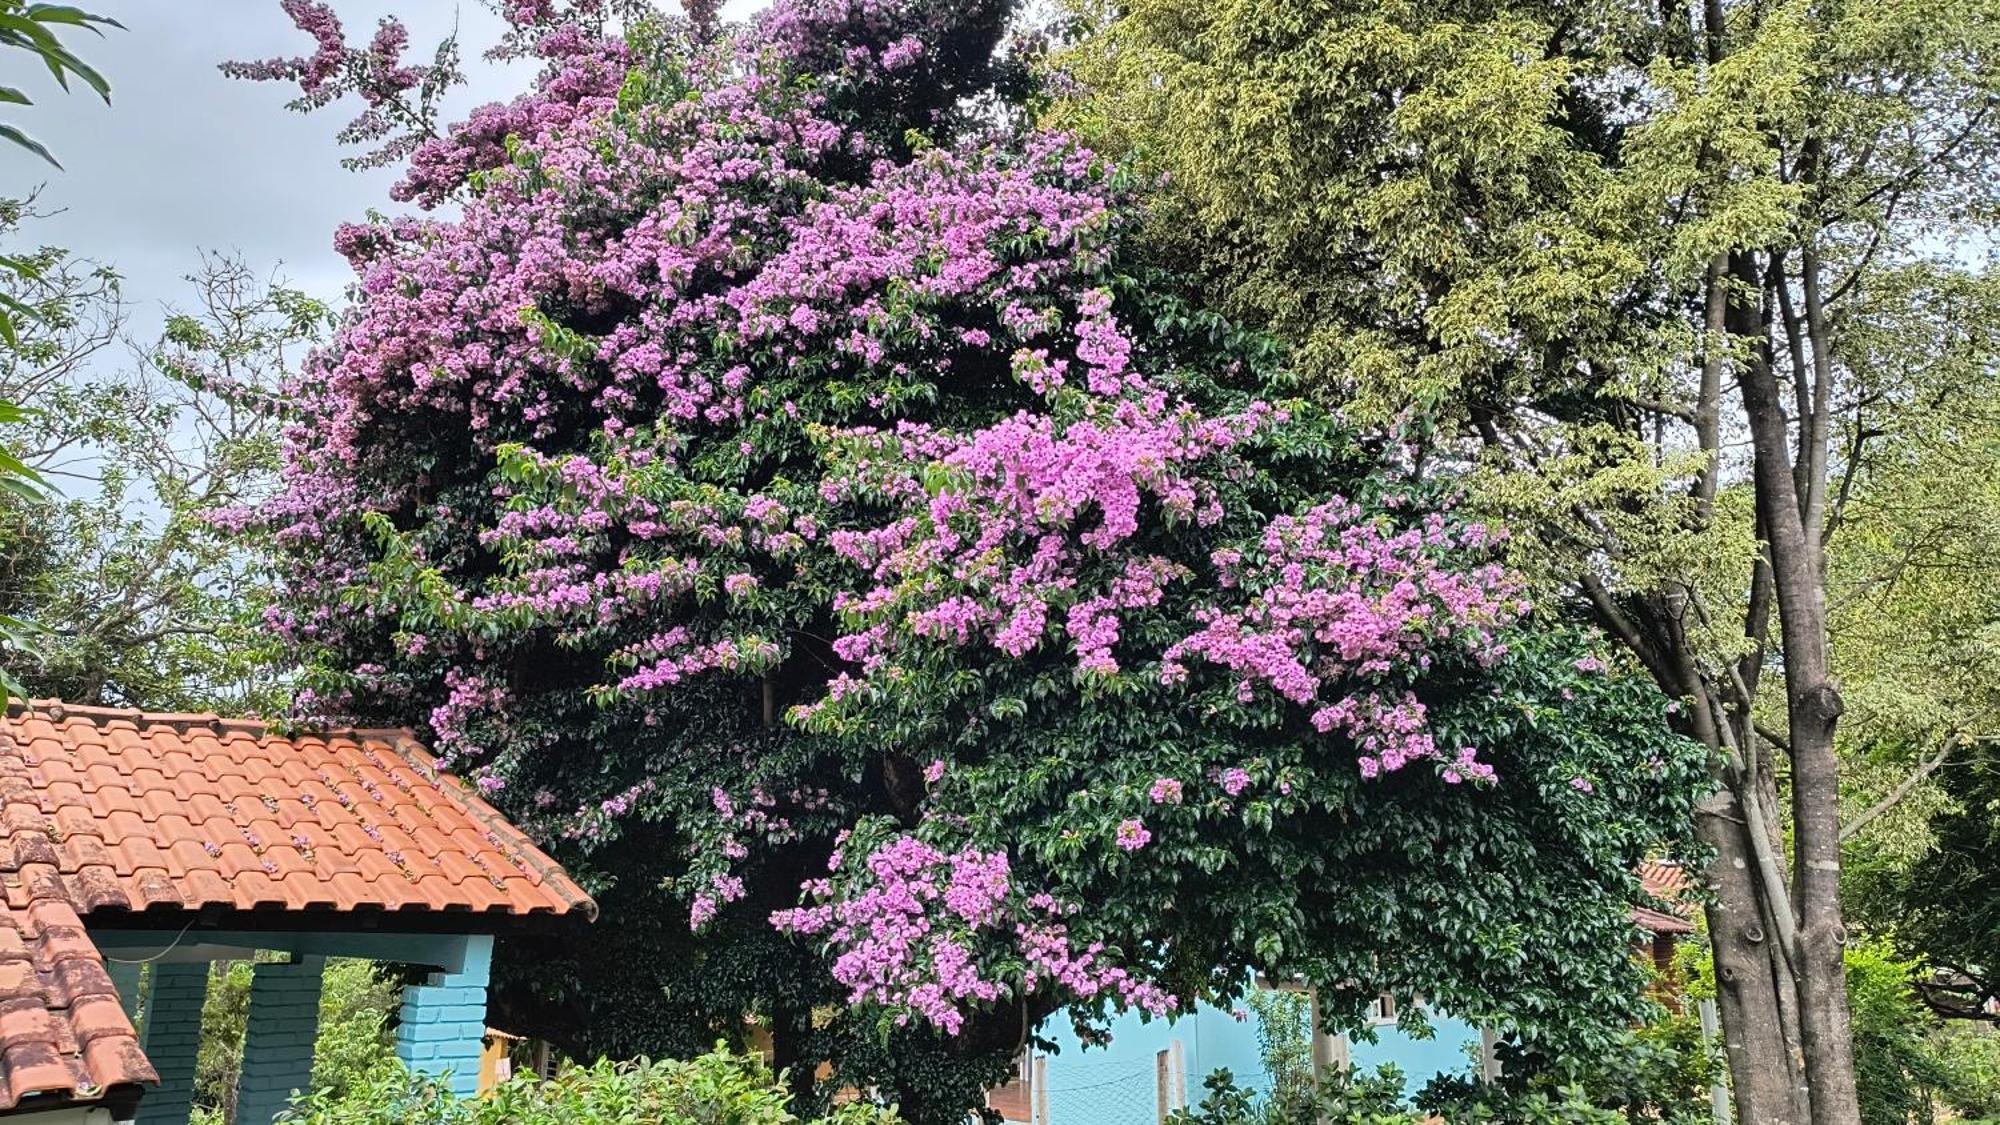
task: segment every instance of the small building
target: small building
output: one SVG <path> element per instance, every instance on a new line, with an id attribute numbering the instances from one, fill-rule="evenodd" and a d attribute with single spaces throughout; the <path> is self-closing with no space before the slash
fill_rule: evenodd
<path id="1" fill-rule="evenodd" d="M 1244 1007 L 1227 1011 L 1205 1003 L 1169 1021 L 1127 1012 L 1112 1022 L 1103 1040 L 1085 1044 L 1061 1016 L 1050 1017 L 1041 1030 L 1057 1047 L 1051 1054 L 1023 1054 L 1013 1080 L 989 1092 L 988 1105 L 1003 1121 L 1028 1125 L 1089 1125 L 1105 1121 L 1160 1122 L 1173 1110 L 1201 1100 L 1203 1079 L 1215 1071 L 1227 1068 L 1240 1086 L 1264 1091 L 1268 1086 L 1256 1021 Z M 1476 1059 L 1487 1074 L 1497 1073 L 1493 1034 L 1479 1026 L 1437 1011 L 1425 1012 L 1434 1035 L 1420 1039 L 1400 1029 L 1394 1000 L 1383 995 L 1370 1011 L 1374 1042 L 1352 1042 L 1345 1036 L 1315 1034 L 1312 1050 L 1314 1066 L 1371 1071 L 1386 1064 L 1396 1066 L 1413 1092 L 1437 1075 L 1468 1072 Z M 1642 942 L 1634 950 L 1652 961 L 1665 983 L 1664 1002 L 1677 1005 L 1669 972 L 1676 940 L 1694 930 L 1686 914 L 1687 874 L 1677 863 L 1649 862 L 1637 871 L 1649 903 L 1632 908 L 1631 916 Z"/>
<path id="2" fill-rule="evenodd" d="M 418 965 L 431 975 L 404 990 L 396 1052 L 413 1070 L 442 1075 L 463 1095 L 477 1090 L 486 1025 L 488 972 L 495 938 L 577 925 L 595 917 L 595 904 L 560 868 L 471 789 L 444 773 L 406 730 L 350 730 L 285 735 L 252 721 L 68 706 L 46 701 L 9 707 L 0 733 L 0 1117 L 23 1117 L 34 1125 L 184 1125 L 189 1118 L 210 962 L 256 958 L 236 1111 L 237 1125 L 266 1125 L 310 1080 L 323 962 L 331 955 Z"/>

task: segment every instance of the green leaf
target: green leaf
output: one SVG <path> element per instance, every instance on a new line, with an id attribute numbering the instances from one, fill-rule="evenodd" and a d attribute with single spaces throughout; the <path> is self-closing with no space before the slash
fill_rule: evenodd
<path id="1" fill-rule="evenodd" d="M 60 170 L 63 166 L 44 145 L 30 137 L 12 125 L 0 124 L 0 138 L 11 142 L 39 156 Z M 8 341 L 10 346 L 15 343 L 10 337 Z"/>
<path id="2" fill-rule="evenodd" d="M 72 6 L 43 4 L 29 6 L 25 13 L 28 18 L 38 22 L 64 24 L 85 28 L 101 36 L 102 32 L 97 25 L 104 25 L 124 30 L 124 25 L 115 19 L 86 12 Z"/>

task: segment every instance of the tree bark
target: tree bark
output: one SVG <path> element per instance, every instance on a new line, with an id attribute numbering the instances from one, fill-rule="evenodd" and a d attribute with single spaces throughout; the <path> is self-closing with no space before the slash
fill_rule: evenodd
<path id="1" fill-rule="evenodd" d="M 1706 910 L 1717 985 L 1717 999 L 1738 1119 L 1743 1125 L 1791 1125 L 1803 1122 L 1801 1056 L 1784 1025 L 1782 996 L 1792 982 L 1780 973 L 1780 963 L 1761 912 L 1755 861 L 1740 803 L 1726 784 L 1697 811 L 1697 833 L 1715 853 L 1707 878 L 1715 900 Z"/>
<path id="2" fill-rule="evenodd" d="M 1843 954 L 1846 937 L 1839 897 L 1840 858 L 1838 768 L 1833 735 L 1843 706 L 1829 670 L 1823 582 L 1816 528 L 1808 534 L 1792 458 L 1792 437 L 1768 355 L 1759 311 L 1744 296 L 1759 290 L 1759 271 L 1752 253 L 1734 253 L 1731 273 L 1743 285 L 1731 310 L 1731 333 L 1754 342 L 1738 380 L 1753 447 L 1752 473 L 1758 511 L 1766 539 L 1781 637 L 1791 752 L 1792 823 L 1795 857 L 1793 905 L 1799 946 L 1792 954 L 1804 1065 L 1814 1125 L 1859 1125 Z M 1800 455 L 1811 463 L 1810 445 Z"/>

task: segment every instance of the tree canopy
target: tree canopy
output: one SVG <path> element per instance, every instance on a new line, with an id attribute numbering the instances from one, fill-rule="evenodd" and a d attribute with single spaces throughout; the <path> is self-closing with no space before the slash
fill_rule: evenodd
<path id="1" fill-rule="evenodd" d="M 1470 504 L 1512 529 L 1511 559 L 1544 590 L 1586 608 L 1684 707 L 1680 726 L 1715 749 L 1719 787 L 1697 822 L 1714 851 L 1712 925 L 1739 1114 L 1746 1121 L 1852 1121 L 1855 1107 L 1840 953 L 1842 799 L 1857 816 L 1906 792 L 1968 716 L 1954 709 L 1973 700 L 1988 594 L 1938 597 L 1970 555 L 1950 547 L 1982 539 L 1990 460 L 1953 473 L 1925 450 L 1981 430 L 1969 403 L 1990 403 L 1995 371 L 1990 298 L 2000 14 L 1989 0 L 1916 3 L 1294 3 L 1140 1 L 1080 6 L 1088 34 L 1060 60 L 1071 87 L 1050 113 L 1164 182 L 1149 231 L 1157 252 L 1199 276 L 1225 311 L 1283 336 L 1326 398 L 1365 418 L 1402 423 L 1421 459 L 1477 466 Z M 1854 731 L 1844 734 L 1842 677 L 1856 687 Z M 1948 654 L 1938 676 L 1909 674 Z"/>
<path id="2" fill-rule="evenodd" d="M 1022 73 L 1000 44 L 1010 5 L 783 0 L 738 35 L 662 18 L 602 37 L 565 9 L 519 5 L 520 36 L 547 64 L 534 91 L 414 146 L 401 196 L 455 210 L 343 227 L 336 242 L 357 267 L 356 304 L 293 385 L 282 494 L 240 515 L 284 557 L 286 604 L 273 623 L 310 669 L 305 714 L 419 724 L 448 762 L 593 882 L 607 914 L 588 951 L 527 950 L 500 1012 L 585 1051 L 698 1045 L 756 1012 L 773 1028 L 781 1064 L 831 1059 L 836 1082 L 880 1087 L 916 1122 L 957 1120 L 1046 1012 L 1173 1011 L 1242 988 L 1253 969 L 1323 985 L 1330 1019 L 1353 1024 L 1379 989 L 1496 1019 L 1529 1043 L 1588 1049 L 1631 1018 L 1640 978 L 1628 952 L 1638 861 L 1683 839 L 1706 755 L 1666 726 L 1669 701 L 1495 561 L 1500 534 L 1452 510 L 1454 487 L 1302 394 L 1285 349 L 1204 307 L 1183 273 L 1145 249 L 1142 181 L 1067 135 L 1028 128 L 1010 100 Z M 293 5 L 331 60 L 341 49 L 315 5 Z"/>

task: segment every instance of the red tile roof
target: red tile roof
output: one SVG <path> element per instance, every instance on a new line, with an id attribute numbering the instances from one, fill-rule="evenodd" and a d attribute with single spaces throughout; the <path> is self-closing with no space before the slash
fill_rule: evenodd
<path id="1" fill-rule="evenodd" d="M 140 1084 L 157 1082 L 96 947 L 90 941 L 59 880 L 43 875 L 25 881 L 22 891 L 29 904 L 23 909 L 0 908 L 0 1114 L 42 1101 L 52 1103 L 131 1095 Z M 15 876 L 9 875 L 10 898 Z"/>
<path id="2" fill-rule="evenodd" d="M 593 901 L 549 858 L 457 779 L 444 775 L 407 732 L 380 730 L 280 736 L 255 722 L 35 703 L 10 709 L 0 731 L 0 873 L 58 875 L 79 913 L 97 918 L 129 912 L 192 910 L 466 912 L 487 915 L 595 915 Z M 16 911 L 27 906 L 25 882 L 8 880 L 4 903 Z"/>
<path id="3" fill-rule="evenodd" d="M 550 859 L 460 781 L 443 774 L 406 731 L 360 730 L 282 736 L 255 722 L 69 706 L 47 701 L 9 707 L 0 724 L 0 1113 L 29 1098 L 95 1100 L 155 1079 L 84 922 L 178 926 L 193 913 L 298 914 L 298 929 L 317 928 L 338 913 L 393 912 L 398 919 L 432 918 L 483 931 L 522 917 L 596 916 L 594 902 Z"/>
<path id="4" fill-rule="evenodd" d="M 1686 871 L 1677 863 L 1669 861 L 1649 861 L 1640 867 L 1638 872 L 1643 890 L 1656 901 L 1655 905 L 1633 907 L 1633 919 L 1641 928 L 1655 934 L 1683 934 L 1693 932 L 1694 927 L 1688 917 L 1691 910 L 1685 895 L 1692 883 Z M 1661 905 L 1669 907 L 1664 911 L 1655 907 Z"/>

